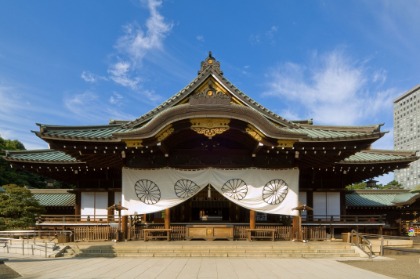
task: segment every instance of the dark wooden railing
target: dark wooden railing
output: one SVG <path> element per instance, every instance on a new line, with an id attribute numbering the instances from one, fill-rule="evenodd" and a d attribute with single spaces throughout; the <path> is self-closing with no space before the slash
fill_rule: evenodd
<path id="1" fill-rule="evenodd" d="M 72 240 L 77 241 L 109 240 L 116 239 L 120 239 L 122 226 L 117 216 L 97 215 L 43 215 L 38 218 L 37 227 L 41 229 L 48 228 L 55 231 L 64 230 L 69 230 L 73 231 Z M 380 215 L 340 215 L 311 215 L 302 217 L 303 240 L 324 240 L 328 238 L 327 231 L 329 229 L 329 235 L 334 232 L 334 226 L 349 225 L 376 225 L 380 226 L 384 224 L 384 216 Z M 125 239 L 136 240 L 144 239 L 143 229 L 150 228 L 163 229 L 164 225 L 161 223 L 140 224 L 128 221 Z M 275 240 L 293 240 L 292 227 L 287 225 L 257 223 L 256 228 L 265 229 L 275 229 Z M 171 236 L 171 240 L 184 240 L 186 235 L 186 223 L 172 223 L 170 228 L 172 229 Z M 249 229 L 249 224 L 244 223 L 238 224 L 233 223 L 234 229 L 234 239 L 239 240 L 243 240 L 247 239 L 247 229 Z M 128 218 L 128 220 L 135 220 L 135 218 Z"/>
<path id="2" fill-rule="evenodd" d="M 324 222 L 333 223 L 356 223 L 360 224 L 365 223 L 384 223 L 385 221 L 385 216 L 383 215 L 309 215 L 305 216 L 302 216 L 302 222 L 305 223 L 305 222 L 310 223 L 326 223 Z"/>

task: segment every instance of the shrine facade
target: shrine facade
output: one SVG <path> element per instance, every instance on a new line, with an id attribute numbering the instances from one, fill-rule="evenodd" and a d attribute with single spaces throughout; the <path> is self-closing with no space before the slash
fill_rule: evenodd
<path id="1" fill-rule="evenodd" d="M 201 64 L 197 77 L 181 90 L 159 106 L 136 119 L 129 121 L 112 121 L 106 125 L 88 126 L 65 126 L 40 124 L 36 135 L 49 144 L 49 150 L 8 151 L 5 158 L 13 168 L 24 169 L 75 185 L 76 200 L 75 215 L 96 219 L 115 214 L 109 211 L 112 205 L 119 204 L 125 208 L 123 215 L 139 215 L 149 221 L 183 222 L 188 223 L 211 221 L 226 223 L 253 222 L 285 222 L 286 217 L 300 215 L 299 206 L 306 205 L 314 210 L 303 213 L 318 220 L 346 214 L 344 191 L 346 185 L 367 180 L 397 169 L 405 168 L 417 158 L 414 152 L 372 149 L 370 145 L 385 134 L 380 124 L 367 126 L 338 126 L 316 125 L 311 121 L 290 121 L 265 108 L 234 86 L 222 73 L 219 61 L 210 54 Z"/>

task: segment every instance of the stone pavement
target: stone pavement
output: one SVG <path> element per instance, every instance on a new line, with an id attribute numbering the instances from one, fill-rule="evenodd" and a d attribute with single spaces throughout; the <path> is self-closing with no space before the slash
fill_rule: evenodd
<path id="1" fill-rule="evenodd" d="M 160 278 L 164 279 L 177 278 L 258 278 L 290 278 L 297 279 L 302 278 L 321 279 L 352 279 L 356 278 L 360 279 L 367 278 L 371 279 L 392 278 L 351 266 L 334 259 L 265 259 L 258 258 L 254 259 L 246 258 L 54 258 L 49 258 L 31 257 L 8 254 L 0 254 L 0 258 L 8 259 L 5 264 L 27 279 L 56 278 L 75 278 L 79 279 L 96 278 L 106 279 L 111 278 Z M 340 261 L 346 260 L 340 257 Z"/>

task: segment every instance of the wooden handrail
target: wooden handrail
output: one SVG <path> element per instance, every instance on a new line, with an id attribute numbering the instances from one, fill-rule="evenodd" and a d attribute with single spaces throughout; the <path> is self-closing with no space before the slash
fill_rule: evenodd
<path id="1" fill-rule="evenodd" d="M 372 245 L 365 235 L 359 233 L 355 230 L 352 230 L 350 234 L 350 243 L 360 248 L 364 253 L 368 255 L 369 258 L 372 258 L 374 254 L 373 250 L 372 249 Z M 366 250 L 367 247 L 367 252 Z"/>
<path id="2" fill-rule="evenodd" d="M 88 222 L 95 223 L 99 223 L 118 222 L 119 220 L 118 216 L 111 215 L 42 215 L 37 218 L 37 223 L 40 224 L 47 222 L 50 223 L 84 223 Z"/>
<path id="3" fill-rule="evenodd" d="M 350 222 L 357 223 L 384 223 L 385 217 L 384 219 L 384 215 L 310 215 L 306 216 L 302 216 L 302 222 L 319 222 L 326 223 L 324 222 L 333 223 L 352 223 Z"/>

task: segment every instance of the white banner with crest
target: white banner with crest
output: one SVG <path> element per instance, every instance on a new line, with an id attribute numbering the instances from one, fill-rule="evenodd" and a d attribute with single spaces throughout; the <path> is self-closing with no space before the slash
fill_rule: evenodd
<path id="1" fill-rule="evenodd" d="M 169 168 L 155 169 L 136 169 L 122 168 L 122 205 L 129 209 L 123 214 L 141 214 L 157 212 L 177 205 L 192 197 L 205 187 L 210 185 L 229 200 L 245 208 L 265 213 L 289 215 L 297 215 L 297 211 L 292 209 L 298 206 L 299 169 L 283 169 L 277 170 L 252 168 L 240 169 L 219 169 L 213 168 L 186 170 Z"/>

